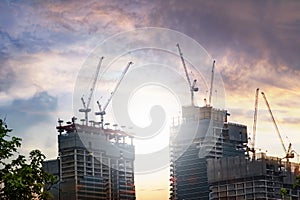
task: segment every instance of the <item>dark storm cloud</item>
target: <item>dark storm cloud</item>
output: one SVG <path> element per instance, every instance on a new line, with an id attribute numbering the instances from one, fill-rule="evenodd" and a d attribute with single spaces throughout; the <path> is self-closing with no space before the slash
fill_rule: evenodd
<path id="1" fill-rule="evenodd" d="M 12 128 L 16 130 L 17 133 L 24 132 L 28 128 L 34 126 L 40 122 L 43 122 L 51 118 L 53 112 L 55 112 L 57 108 L 57 98 L 50 95 L 46 92 L 41 92 L 28 99 L 16 99 L 9 105 L 0 107 L 0 117 L 2 118 L 6 117 L 7 124 Z"/>

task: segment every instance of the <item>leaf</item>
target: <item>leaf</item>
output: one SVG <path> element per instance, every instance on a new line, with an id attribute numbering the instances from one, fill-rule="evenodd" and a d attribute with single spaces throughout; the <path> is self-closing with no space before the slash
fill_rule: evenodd
<path id="1" fill-rule="evenodd" d="M 27 160 L 25 156 L 18 153 L 17 149 L 21 146 L 21 138 L 15 137 L 11 137 L 7 134 L 13 131 L 7 128 L 9 127 L 0 118 L 0 166 L 4 166 L 0 170 L 0 199 L 48 199 L 50 195 L 49 191 L 52 185 L 55 183 L 56 179 L 53 175 L 49 174 L 42 169 L 42 163 L 46 157 L 40 150 L 32 150 L 29 155 L 29 160 Z M 5 162 L 8 158 L 10 161 Z M 17 157 L 14 160 L 13 157 Z"/>

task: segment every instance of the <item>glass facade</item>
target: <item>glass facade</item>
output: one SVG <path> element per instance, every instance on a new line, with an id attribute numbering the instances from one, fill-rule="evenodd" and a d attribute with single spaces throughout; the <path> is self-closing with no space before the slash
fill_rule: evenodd
<path id="1" fill-rule="evenodd" d="M 224 110 L 215 109 L 206 105 L 205 107 L 183 107 L 183 114 L 181 122 L 171 128 L 170 147 L 170 157 L 171 161 L 170 170 L 170 199 L 175 200 L 209 199 L 210 188 L 209 187 L 207 169 L 207 159 L 214 158 L 212 159 L 228 156 L 245 155 L 245 149 L 247 141 L 247 130 L 246 126 L 238 124 L 228 123 L 227 120 L 228 113 Z"/>

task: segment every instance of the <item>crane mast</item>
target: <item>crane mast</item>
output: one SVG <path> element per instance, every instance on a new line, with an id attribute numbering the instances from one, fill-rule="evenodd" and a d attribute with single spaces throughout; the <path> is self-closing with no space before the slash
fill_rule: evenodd
<path id="1" fill-rule="evenodd" d="M 288 163 L 289 159 L 288 161 L 289 158 L 294 158 L 294 155 L 291 148 L 291 143 L 289 144 L 288 151 L 285 146 L 282 138 L 278 127 L 277 125 L 274 117 L 269 104 L 265 95 L 264 92 L 261 92 L 262 95 L 268 108 L 270 114 L 274 125 L 277 133 L 280 139 L 280 141 L 284 150 L 285 154 L 285 158 L 286 158 Z"/>
<path id="2" fill-rule="evenodd" d="M 210 91 L 209 98 L 209 105 L 211 105 L 212 93 L 213 87 L 214 75 L 215 61 L 214 59 L 212 68 L 211 81 Z"/>
<path id="3" fill-rule="evenodd" d="M 177 42 L 177 45 L 176 45 L 178 49 L 180 57 L 181 57 L 182 64 L 184 68 L 185 74 L 190 88 L 191 96 L 191 102 L 192 106 L 196 105 L 194 103 L 194 92 L 197 92 L 198 90 L 197 86 L 196 88 L 195 86 L 197 81 L 198 80 L 194 79 L 193 83 L 192 83 L 188 74 L 187 68 L 185 62 L 184 57 L 183 59 L 183 55 L 180 48 L 179 44 Z"/>
<path id="4" fill-rule="evenodd" d="M 120 84 L 123 79 L 129 68 L 133 63 L 134 62 L 129 62 L 128 64 L 122 73 L 120 78 L 117 83 L 113 91 L 112 91 L 110 96 L 106 103 L 103 107 L 101 105 L 98 100 L 97 103 L 99 108 L 99 112 L 94 113 L 97 115 L 100 115 L 101 117 L 101 125 L 103 129 L 103 125 L 104 121 L 103 117 L 106 113 L 105 111 L 107 107 L 112 99 Z"/>
<path id="5" fill-rule="evenodd" d="M 90 94 L 88 98 L 87 107 L 88 108 L 90 104 L 91 100 L 95 87 L 98 77 L 98 76 L 102 62 L 102 61 L 104 57 L 102 56 L 96 70 L 95 76 L 93 80 L 92 86 L 90 90 Z"/>
<path id="6" fill-rule="evenodd" d="M 81 99 L 83 106 L 83 108 L 78 110 L 80 111 L 78 112 L 83 112 L 85 115 L 85 124 L 88 125 L 88 113 L 92 110 L 89 108 L 92 97 L 95 87 L 98 77 L 98 76 L 102 62 L 103 58 L 104 59 L 103 55 L 100 59 L 100 60 L 96 69 L 95 75 L 94 76 L 92 85 L 90 89 L 90 93 L 88 97 L 87 103 L 86 104 L 82 95 Z"/>
<path id="7" fill-rule="evenodd" d="M 255 160 L 255 144 L 256 132 L 257 118 L 258 106 L 258 102 L 259 88 L 256 89 L 255 100 L 255 107 L 254 114 L 253 129 L 253 134 L 252 145 L 251 152 L 253 153 L 252 157 L 253 155 L 253 160 Z"/>

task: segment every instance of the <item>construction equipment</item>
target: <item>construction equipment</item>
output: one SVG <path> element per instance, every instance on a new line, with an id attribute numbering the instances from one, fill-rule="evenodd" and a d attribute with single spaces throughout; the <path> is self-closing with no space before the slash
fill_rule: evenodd
<path id="1" fill-rule="evenodd" d="M 184 58 L 183 59 L 183 55 L 180 48 L 179 43 L 178 45 L 178 42 L 176 46 L 178 47 L 179 54 L 181 58 L 182 63 L 184 68 L 185 74 L 190 88 L 191 96 L 191 102 L 192 106 L 196 105 L 194 103 L 194 92 L 197 92 L 198 90 L 197 86 L 196 88 L 195 86 L 197 81 L 198 80 L 194 79 L 193 84 L 191 81 L 189 77 L 187 69 Z"/>
<path id="2" fill-rule="evenodd" d="M 250 150 L 253 154 L 252 155 L 252 159 L 255 160 L 255 142 L 256 132 L 257 118 L 258 106 L 258 102 L 259 88 L 256 89 L 255 100 L 255 107 L 254 114 L 253 129 L 253 136 Z"/>
<path id="3" fill-rule="evenodd" d="M 214 59 L 212 68 L 211 81 L 210 91 L 209 98 L 209 105 L 211 105 L 212 93 L 213 87 L 214 75 L 215 61 Z"/>
<path id="4" fill-rule="evenodd" d="M 98 65 L 94 76 L 92 85 L 90 89 L 90 93 L 88 97 L 87 103 L 85 103 L 85 101 L 82 95 L 81 99 L 83 106 L 83 108 L 78 110 L 80 111 L 78 112 L 83 112 L 85 115 L 85 125 L 88 125 L 88 113 L 92 110 L 89 108 L 92 97 L 95 87 L 98 77 L 98 76 L 102 62 L 103 58 L 104 59 L 103 55 L 100 59 L 100 60 Z"/>
<path id="5" fill-rule="evenodd" d="M 297 163 L 298 161 L 300 165 L 300 156 L 296 151 L 292 150 L 291 152 L 297 155 Z"/>
<path id="6" fill-rule="evenodd" d="M 99 108 L 99 112 L 94 113 L 97 115 L 100 115 L 101 117 L 101 122 L 100 122 L 103 129 L 104 123 L 103 125 L 104 121 L 104 117 L 103 116 L 107 113 L 105 112 L 107 107 L 112 99 L 118 88 L 120 84 L 123 79 L 129 68 L 133 63 L 134 62 L 129 62 L 125 69 L 122 73 L 120 78 L 117 83 L 114 89 L 106 103 L 103 107 L 101 105 L 99 101 L 97 101 L 98 106 Z"/>
<path id="7" fill-rule="evenodd" d="M 289 162 L 289 158 L 294 158 L 294 154 L 291 148 L 291 143 L 289 143 L 288 149 L 286 149 L 278 127 L 277 125 L 274 117 L 269 104 L 265 95 L 264 92 L 261 92 L 262 95 L 268 108 L 268 110 L 270 114 L 274 125 L 277 133 L 280 139 L 280 141 L 284 150 L 285 154 L 285 155 L 284 159 L 285 158 L 287 159 L 287 163 Z"/>

